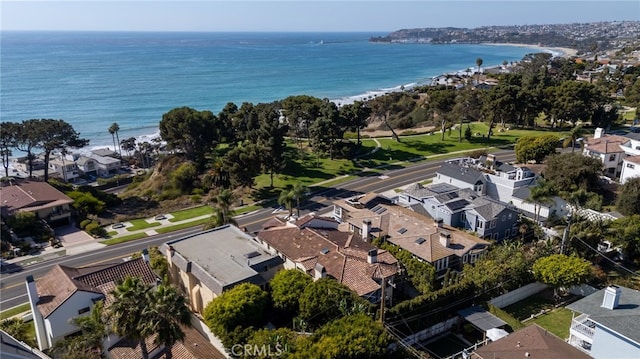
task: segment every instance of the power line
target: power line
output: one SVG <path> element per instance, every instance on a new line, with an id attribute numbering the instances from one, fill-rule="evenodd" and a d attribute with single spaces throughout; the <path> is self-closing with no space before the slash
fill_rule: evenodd
<path id="1" fill-rule="evenodd" d="M 600 255 L 606 260 L 610 262 L 616 266 L 621 268 L 633 275 L 640 276 L 640 273 L 634 271 L 629 269 L 607 257 L 606 255 L 582 240 L 583 239 L 577 238 L 579 237 L 572 236 L 571 239 L 576 239 L 582 243 L 585 246 L 594 251 Z"/>

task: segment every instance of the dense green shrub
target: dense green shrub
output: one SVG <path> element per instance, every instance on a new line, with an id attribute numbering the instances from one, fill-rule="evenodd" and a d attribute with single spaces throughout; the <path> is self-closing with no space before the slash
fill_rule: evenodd
<path id="1" fill-rule="evenodd" d="M 88 224 L 92 223 L 92 220 L 88 219 L 84 219 L 86 220 L 81 221 L 79 225 L 81 229 L 85 229 Z"/>

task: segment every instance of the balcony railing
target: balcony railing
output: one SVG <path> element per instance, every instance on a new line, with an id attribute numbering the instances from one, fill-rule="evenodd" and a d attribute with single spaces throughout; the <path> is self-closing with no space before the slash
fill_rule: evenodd
<path id="1" fill-rule="evenodd" d="M 595 333 L 595 323 L 588 319 L 588 315 L 582 314 L 572 320 L 571 331 L 582 335 L 590 339 L 592 339 Z"/>

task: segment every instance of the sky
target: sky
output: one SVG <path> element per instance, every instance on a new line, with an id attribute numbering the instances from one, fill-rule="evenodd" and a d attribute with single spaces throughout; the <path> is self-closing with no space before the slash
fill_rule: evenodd
<path id="1" fill-rule="evenodd" d="M 148 0 L 126 1 L 102 1 L 92 0 L 60 1 L 0 0 L 0 30 L 129 31 L 268 31 L 330 32 L 337 31 L 388 32 L 401 29 L 427 27 L 474 27 L 496 25 L 558 24 L 582 22 L 640 20 L 640 0 L 564 1 L 541 1 L 519 0 L 485 1 L 481 0 L 417 0 L 413 1 L 357 0 L 345 1 L 317 0 L 277 1 L 272 0 L 236 1 L 199 0 L 193 1 L 162 1 Z"/>

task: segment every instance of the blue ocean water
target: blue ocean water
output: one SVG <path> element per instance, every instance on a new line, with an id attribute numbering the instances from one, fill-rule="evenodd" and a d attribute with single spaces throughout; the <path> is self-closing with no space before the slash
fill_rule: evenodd
<path id="1" fill-rule="evenodd" d="M 20 121 L 32 118 L 53 118 L 68 121 L 84 138 L 89 138 L 91 147 L 113 146 L 107 128 L 116 121 L 121 129 L 119 138 L 137 137 L 157 134 L 159 122 L 163 114 L 176 107 L 187 106 L 217 114 L 229 101 L 239 106 L 244 102 L 260 103 L 283 99 L 292 95 L 309 95 L 341 102 L 360 95 L 384 92 L 398 87 L 429 83 L 431 78 L 440 74 L 475 67 L 476 58 L 481 57 L 485 66 L 497 65 L 505 61 L 517 61 L 534 49 L 509 46 L 398 44 L 369 43 L 368 38 L 386 34 L 374 33 L 235 33 L 83 32 L 0 32 L 0 121 Z"/>

